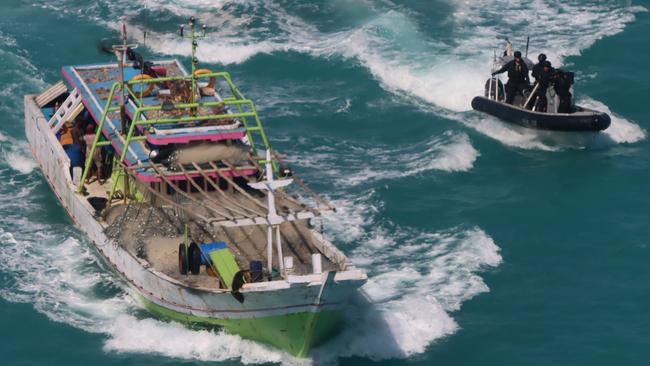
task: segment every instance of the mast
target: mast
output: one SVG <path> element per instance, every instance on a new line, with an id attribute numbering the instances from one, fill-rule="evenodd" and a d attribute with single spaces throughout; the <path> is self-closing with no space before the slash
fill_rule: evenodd
<path id="1" fill-rule="evenodd" d="M 131 45 L 127 44 L 128 37 L 125 23 L 122 23 L 122 45 L 113 45 L 112 49 L 117 59 L 120 72 L 120 82 L 121 94 L 118 100 L 120 111 L 120 118 L 121 124 L 120 135 L 125 136 L 127 132 L 127 117 L 125 103 L 127 97 L 127 93 L 125 85 L 124 68 L 126 61 L 126 52 L 129 48 L 133 49 L 137 48 L 137 45 Z M 124 172 L 123 176 L 124 182 L 124 199 L 126 203 L 130 194 L 128 173 Z"/>
<path id="2" fill-rule="evenodd" d="M 196 101 L 197 84 L 196 71 L 196 66 L 198 63 L 198 59 L 196 56 L 196 52 L 198 45 L 197 40 L 205 38 L 206 34 L 206 26 L 202 24 L 202 34 L 197 36 L 196 29 L 196 19 L 192 16 L 189 21 L 190 31 L 189 37 L 184 36 L 184 25 L 180 26 L 180 37 L 191 39 L 191 96 L 190 103 L 195 103 Z M 196 109 L 192 107 L 191 111 L 191 115 L 194 116 L 196 115 Z"/>

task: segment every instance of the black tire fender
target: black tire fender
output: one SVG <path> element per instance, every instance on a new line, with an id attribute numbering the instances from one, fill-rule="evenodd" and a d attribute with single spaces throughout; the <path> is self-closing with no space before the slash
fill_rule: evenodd
<path id="1" fill-rule="evenodd" d="M 187 275 L 188 271 L 188 264 L 187 255 L 185 247 L 186 246 L 182 243 L 179 244 L 178 256 L 179 272 L 183 275 Z"/>
<path id="2" fill-rule="evenodd" d="M 197 275 L 200 273 L 201 259 L 201 250 L 195 242 L 192 242 L 188 248 L 189 266 L 189 270 L 193 275 Z"/>

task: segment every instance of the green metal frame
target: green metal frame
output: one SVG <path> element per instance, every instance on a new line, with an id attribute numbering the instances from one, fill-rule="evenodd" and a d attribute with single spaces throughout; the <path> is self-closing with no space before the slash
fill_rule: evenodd
<path id="1" fill-rule="evenodd" d="M 215 72 L 197 75 L 133 80 L 126 82 L 126 90 L 136 104 L 136 109 L 132 119 L 118 163 L 122 168 L 130 144 L 134 141 L 146 140 L 146 136 L 135 136 L 136 126 L 153 125 L 160 123 L 168 123 L 189 122 L 218 119 L 238 119 L 243 123 L 253 154 L 258 155 L 258 145 L 255 140 L 256 135 L 266 150 L 270 150 L 270 145 L 254 103 L 243 95 L 233 82 L 230 74 L 226 72 Z M 216 114 L 197 116 L 187 116 L 175 118 L 141 119 L 147 111 L 154 111 L 169 110 L 168 106 L 158 105 L 144 105 L 142 99 L 142 92 L 139 98 L 128 86 L 140 83 L 142 91 L 145 84 L 169 81 L 192 80 L 199 78 L 215 78 L 222 77 L 227 83 L 234 98 L 227 98 L 222 101 L 186 103 L 173 104 L 171 110 L 195 110 L 201 107 L 213 107 L 229 105 L 237 108 L 238 113 Z M 102 129 L 109 112 L 116 112 L 120 111 L 120 106 L 112 106 L 117 91 L 122 90 L 121 82 L 116 82 L 112 86 L 101 117 L 91 149 L 86 161 L 78 193 L 82 192 L 92 161 L 92 157 L 97 146 L 110 145 L 110 141 L 100 141 Z M 113 182 L 109 198 L 114 194 L 117 182 Z M 266 159 L 257 159 L 261 165 L 266 164 Z M 273 168 L 277 171 L 277 163 L 272 159 Z"/>

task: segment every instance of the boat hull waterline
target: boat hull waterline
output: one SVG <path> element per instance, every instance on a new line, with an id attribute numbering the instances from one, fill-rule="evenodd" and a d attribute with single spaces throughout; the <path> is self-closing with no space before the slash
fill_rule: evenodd
<path id="1" fill-rule="evenodd" d="M 544 130 L 561 131 L 601 131 L 607 129 L 611 123 L 611 119 L 609 115 L 605 113 L 577 106 L 575 113 L 548 113 L 533 111 L 508 104 L 481 96 L 477 96 L 472 101 L 472 109 L 483 112 L 504 120 L 524 127 Z"/>

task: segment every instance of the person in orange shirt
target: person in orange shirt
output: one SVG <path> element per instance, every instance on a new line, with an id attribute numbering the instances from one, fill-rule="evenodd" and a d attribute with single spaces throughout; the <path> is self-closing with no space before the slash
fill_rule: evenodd
<path id="1" fill-rule="evenodd" d="M 62 131 L 60 141 L 62 146 L 74 144 L 75 143 L 74 138 L 72 132 L 72 122 L 68 121 L 66 121 L 64 125 L 62 127 Z"/>

